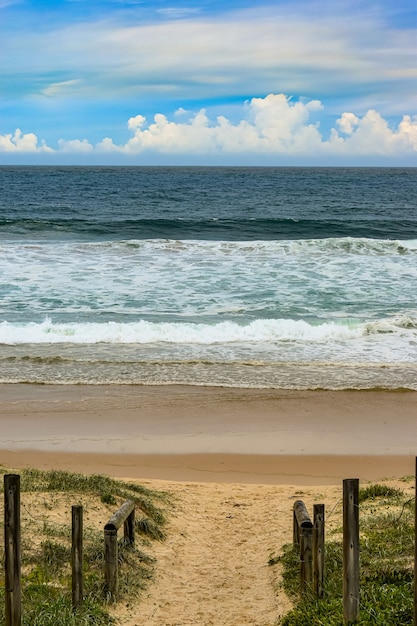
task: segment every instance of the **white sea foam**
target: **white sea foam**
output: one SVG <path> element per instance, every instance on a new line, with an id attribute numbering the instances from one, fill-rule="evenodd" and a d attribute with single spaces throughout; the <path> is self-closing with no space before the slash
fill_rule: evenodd
<path id="1" fill-rule="evenodd" d="M 417 282 L 416 241 L 403 242 L 343 238 L 322 240 L 238 242 L 152 240 L 84 243 L 12 244 L 2 246 L 0 293 L 0 343 L 11 348 L 2 350 L 2 372 L 6 369 L 4 353 L 10 356 L 39 354 L 42 360 L 47 346 L 56 346 L 47 353 L 54 358 L 68 348 L 75 363 L 85 348 L 90 361 L 178 363 L 277 363 L 369 363 L 390 366 L 395 363 L 415 364 L 417 360 L 417 312 L 415 308 L 415 286 Z"/>
<path id="2" fill-rule="evenodd" d="M 145 321 L 126 323 L 111 322 L 97 323 L 57 323 L 47 318 L 41 323 L 30 322 L 25 324 L 0 323 L 0 343 L 7 345 L 55 343 L 89 344 L 102 343 L 127 344 L 145 344 L 161 342 L 175 344 L 199 344 L 208 345 L 220 343 L 225 344 L 235 342 L 247 343 L 256 342 L 281 342 L 322 343 L 346 340 L 352 340 L 372 334 L 406 334 L 417 341 L 417 318 L 410 315 L 363 323 L 353 320 L 315 324 L 311 324 L 303 320 L 279 319 L 262 319 L 243 324 L 228 321 L 211 324 L 176 322 L 157 323 Z"/>
<path id="3" fill-rule="evenodd" d="M 417 283 L 416 242 L 402 242 L 344 238 L 327 240 L 241 242 L 173 241 L 155 240 L 120 242 L 3 245 L 1 250 L 0 293 L 3 320 L 38 320 L 49 314 L 66 315 L 66 321 L 95 321 L 94 317 L 121 321 L 125 315 L 136 320 L 186 316 L 196 322 L 200 317 L 243 316 L 239 323 L 258 318 L 290 318 L 296 320 L 314 318 L 322 322 L 329 318 L 354 317 L 377 319 L 393 313 L 393 302 L 397 308 L 409 308 L 415 304 L 415 287 Z"/>

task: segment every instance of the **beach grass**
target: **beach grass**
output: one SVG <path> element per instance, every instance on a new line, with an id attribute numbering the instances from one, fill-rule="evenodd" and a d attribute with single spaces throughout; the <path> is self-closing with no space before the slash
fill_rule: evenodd
<path id="1" fill-rule="evenodd" d="M 360 612 L 357 624 L 377 626 L 399 626 L 413 623 L 414 509 L 415 500 L 398 488 L 383 484 L 376 484 L 360 489 Z M 326 569 L 324 597 L 320 600 L 311 592 L 300 595 L 300 565 L 298 552 L 292 545 L 286 545 L 281 556 L 269 558 L 271 566 L 280 561 L 284 569 L 282 586 L 295 603 L 294 608 L 277 622 L 282 626 L 343 626 L 343 546 L 340 526 L 334 530 L 326 544 Z"/>
<path id="2" fill-rule="evenodd" d="M 20 472 L 21 480 L 22 626 L 59 626 L 82 625 L 105 626 L 116 623 L 111 614 L 111 599 L 105 595 L 103 575 L 104 553 L 103 526 L 125 499 L 135 499 L 137 515 L 135 547 L 126 545 L 122 537 L 119 541 L 119 585 L 120 599 L 126 603 L 137 599 L 153 578 L 155 567 L 155 559 L 150 553 L 153 541 L 165 539 L 166 513 L 170 506 L 170 496 L 165 492 L 148 489 L 139 484 L 114 479 L 100 475 L 86 475 L 58 470 L 42 471 L 35 469 L 25 469 Z M 72 607 L 71 578 L 71 505 L 83 505 L 84 515 L 84 528 L 83 537 L 84 557 L 83 566 L 84 600 L 75 612 Z M 1 545 L 0 586 L 0 623 L 5 623 L 4 580 L 4 553 Z M 0 474 L 14 473 L 6 468 L 0 467 Z"/>

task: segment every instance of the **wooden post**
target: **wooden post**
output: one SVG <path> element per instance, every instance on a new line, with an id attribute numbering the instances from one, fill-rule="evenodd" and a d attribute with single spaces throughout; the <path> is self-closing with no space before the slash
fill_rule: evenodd
<path id="1" fill-rule="evenodd" d="M 300 579 L 301 591 L 303 592 L 308 588 L 312 581 L 312 532 L 313 526 L 307 510 L 304 504 L 301 500 L 294 501 L 293 510 L 294 517 L 293 522 L 293 540 L 298 539 L 300 548 Z M 295 530 L 296 525 L 298 530 Z"/>
<path id="2" fill-rule="evenodd" d="M 6 626 L 21 626 L 21 558 L 20 547 L 21 543 L 20 530 L 20 475 L 9 474 L 4 476 L 4 525 L 5 547 L 5 602 Z"/>
<path id="3" fill-rule="evenodd" d="M 82 603 L 83 597 L 83 506 L 72 506 L 72 605 L 74 611 Z"/>
<path id="4" fill-rule="evenodd" d="M 353 622 L 358 618 L 359 612 L 359 479 L 345 479 L 343 482 L 343 592 L 344 624 L 349 624 Z"/>
<path id="5" fill-rule="evenodd" d="M 105 558 L 105 591 L 110 595 L 113 600 L 117 600 L 118 594 L 118 552 L 117 529 L 105 529 L 104 532 Z"/>
<path id="6" fill-rule="evenodd" d="M 301 566 L 300 570 L 301 588 L 302 592 L 306 591 L 310 586 L 312 582 L 312 527 L 301 527 L 300 539 L 300 554 Z"/>
<path id="7" fill-rule="evenodd" d="M 294 508 L 293 511 L 293 548 L 297 547 L 299 549 L 300 542 L 299 529 L 297 518 Z"/>
<path id="8" fill-rule="evenodd" d="M 417 624 L 417 455 L 416 457 L 415 470 L 414 493 L 414 624 Z"/>
<path id="9" fill-rule="evenodd" d="M 313 522 L 314 526 L 313 537 L 313 586 L 315 594 L 319 597 L 323 597 L 324 575 L 325 549 L 325 504 L 315 504 L 313 507 Z"/>
<path id="10" fill-rule="evenodd" d="M 135 544 L 135 509 L 133 508 L 132 512 L 129 514 L 124 523 L 124 537 L 125 541 L 133 547 Z"/>

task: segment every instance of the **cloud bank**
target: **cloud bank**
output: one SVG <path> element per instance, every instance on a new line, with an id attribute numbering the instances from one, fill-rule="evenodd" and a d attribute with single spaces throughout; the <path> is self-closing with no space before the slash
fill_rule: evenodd
<path id="1" fill-rule="evenodd" d="M 270 94 L 262 98 L 256 97 L 245 103 L 241 112 L 241 119 L 234 123 L 222 114 L 211 120 L 204 108 L 195 113 L 181 109 L 169 119 L 165 114 L 156 113 L 150 122 L 141 114 L 130 117 L 127 124 L 130 137 L 124 144 L 115 143 L 109 136 L 94 144 L 86 139 L 60 139 L 56 147 L 49 146 L 33 133 L 23 133 L 19 128 L 13 133 L 0 135 L 0 152 L 10 154 L 52 154 L 95 155 L 99 161 L 100 156 L 113 155 L 115 163 L 120 156 L 132 159 L 139 155 L 187 156 L 192 159 L 193 155 L 212 157 L 222 160 L 227 155 L 231 163 L 238 155 L 249 155 L 255 164 L 258 156 L 279 157 L 306 157 L 312 159 L 327 160 L 331 165 L 333 157 L 380 157 L 393 159 L 410 157 L 417 154 L 417 116 L 404 115 L 396 127 L 392 128 L 380 113 L 370 108 L 362 117 L 348 111 L 342 113 L 326 137 L 320 130 L 320 116 L 325 108 L 319 100 L 295 101 L 283 94 Z"/>

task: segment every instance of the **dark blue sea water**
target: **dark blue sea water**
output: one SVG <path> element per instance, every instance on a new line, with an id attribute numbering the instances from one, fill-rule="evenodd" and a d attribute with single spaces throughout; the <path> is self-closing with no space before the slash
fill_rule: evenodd
<path id="1" fill-rule="evenodd" d="M 177 383 L 288 388 L 417 388 L 417 169 L 361 168 L 120 168 L 1 167 L 0 176 L 0 382 L 104 383 L 167 384 Z"/>

